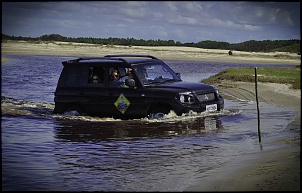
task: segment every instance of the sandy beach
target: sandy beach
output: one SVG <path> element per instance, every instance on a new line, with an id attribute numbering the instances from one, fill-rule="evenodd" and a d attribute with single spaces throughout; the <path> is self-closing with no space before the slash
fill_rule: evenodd
<path id="1" fill-rule="evenodd" d="M 295 131 L 298 135 L 293 138 L 284 138 L 280 141 L 273 142 L 280 144 L 286 144 L 290 146 L 281 148 L 273 150 L 266 150 L 264 149 L 258 153 L 238 156 L 230 162 L 222 167 L 211 171 L 207 175 L 207 176 L 194 185 L 188 187 L 185 191 L 193 192 L 208 191 L 300 191 L 300 164 L 301 140 L 300 136 L 301 132 L 301 113 L 298 113 L 287 126 L 285 129 Z M 258 83 L 258 96 L 259 102 L 264 102 L 297 110 L 301 112 L 301 90 L 294 90 L 289 88 L 290 86 L 285 84 L 267 83 Z M 224 98 L 253 101 L 256 99 L 255 92 L 255 84 L 247 82 L 235 82 L 225 81 L 218 85 L 220 91 Z"/>
<path id="2" fill-rule="evenodd" d="M 301 114 L 300 112 L 286 128 L 298 133 L 296 138 L 285 138 L 277 143 L 284 143 L 288 146 L 274 150 L 264 150 L 259 153 L 248 155 L 240 156 L 232 162 L 221 168 L 211 171 L 207 177 L 187 188 L 186 191 L 289 191 L 296 191 L 300 190 L 300 149 Z M 260 63 L 283 64 L 301 65 L 301 58 L 289 53 L 260 53 L 238 52 L 234 51 L 232 56 L 228 56 L 228 50 L 212 50 L 184 47 L 186 48 L 174 47 L 146 47 L 134 46 L 130 47 L 124 46 L 106 46 L 100 45 L 67 43 L 61 42 L 36 44 L 24 42 L 3 42 L 1 46 L 2 57 L 8 54 L 50 55 L 73 56 L 103 56 L 109 54 L 145 54 L 152 55 L 161 59 L 214 61 L 221 62 L 246 63 Z M 258 95 L 259 101 L 286 107 L 297 110 L 301 112 L 301 89 L 297 90 L 290 89 L 289 85 L 272 83 L 258 83 Z M 235 99 L 255 101 L 255 87 L 254 83 L 244 82 L 235 82 L 225 81 L 217 86 L 222 94 L 225 98 L 229 97 Z M 292 56 L 283 58 L 276 57 L 278 54 Z"/>
<path id="3" fill-rule="evenodd" d="M 228 54 L 229 50 L 210 49 L 206 49 L 190 47 L 150 46 L 128 46 L 106 45 L 101 45 L 78 43 L 59 42 L 41 43 L 30 43 L 22 41 L 7 41 L 1 43 L 2 55 L 9 54 L 49 55 L 66 56 L 104 56 L 110 54 L 146 54 L 154 56 L 164 60 L 183 60 L 194 61 L 198 60 L 203 61 L 208 61 L 242 63 L 286 64 L 301 65 L 301 56 L 294 53 L 277 52 L 269 53 L 261 53 L 237 51 L 233 51 L 233 55 L 229 56 Z"/>

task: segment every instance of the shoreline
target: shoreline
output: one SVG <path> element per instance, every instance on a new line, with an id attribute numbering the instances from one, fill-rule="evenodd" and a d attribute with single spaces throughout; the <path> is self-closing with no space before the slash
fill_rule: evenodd
<path id="1" fill-rule="evenodd" d="M 258 83 L 258 94 L 260 102 L 264 102 L 287 107 L 300 111 L 293 121 L 289 123 L 286 129 L 297 131 L 297 135 L 296 139 L 286 138 L 279 143 L 288 145 L 279 149 L 264 151 L 248 155 L 241 155 L 236 159 L 232 159 L 228 164 L 209 173 L 207 177 L 203 178 L 196 184 L 189 187 L 184 191 L 235 191 L 278 190 L 300 190 L 300 156 L 301 106 L 301 89 L 297 90 L 289 89 L 289 85 L 284 84 L 266 83 Z M 120 46 L 102 46 L 59 43 L 38 44 L 17 42 L 18 43 L 2 43 L 1 55 L 40 55 L 73 56 L 102 56 L 110 54 L 145 54 L 152 55 L 163 60 L 195 60 L 221 62 L 246 63 L 273 64 L 284 64 L 301 65 L 301 59 L 277 59 L 273 57 L 275 53 L 255 53 L 233 52 L 232 56 L 228 55 L 226 50 L 208 50 L 195 48 L 155 47 L 142 47 L 134 46 L 130 47 Z M 255 101 L 255 89 L 254 83 L 224 81 L 217 86 L 222 95 L 227 98 Z"/>
<path id="2" fill-rule="evenodd" d="M 256 52 L 232 51 L 233 55 L 228 55 L 229 50 L 209 49 L 205 49 L 193 47 L 159 46 L 134 46 L 102 45 L 78 43 L 59 42 L 37 43 L 31 43 L 23 41 L 7 41 L 1 43 L 1 55 L 47 55 L 66 56 L 83 57 L 90 56 L 92 57 L 103 56 L 111 54 L 142 54 L 151 55 L 163 60 L 175 60 L 198 61 L 221 62 L 244 63 L 274 64 L 282 64 L 301 65 L 301 56 L 292 53 L 280 52 L 274 52 L 268 53 Z"/>
<path id="3" fill-rule="evenodd" d="M 291 89 L 289 84 L 272 83 L 268 83 L 258 82 L 258 102 L 264 102 L 270 104 L 286 107 L 297 110 L 301 111 L 301 89 Z M 255 83 L 249 82 L 241 82 L 227 81 L 225 80 L 220 83 L 216 85 L 223 97 L 227 99 L 227 98 L 244 100 L 251 101 L 256 101 Z"/>
<path id="4" fill-rule="evenodd" d="M 193 192 L 206 191 L 300 191 L 300 176 L 301 130 L 301 89 L 296 90 L 290 89 L 290 85 L 273 83 L 264 83 L 258 82 L 258 98 L 259 102 L 263 102 L 279 106 L 287 107 L 299 111 L 288 124 L 284 130 L 292 130 L 297 133 L 295 138 L 284 137 L 282 140 L 274 142 L 280 145 L 286 145 L 286 147 L 279 147 L 273 150 L 264 150 L 256 153 L 245 155 L 240 155 L 233 159 L 225 165 L 220 168 L 210 171 L 205 178 L 203 178 L 194 185 L 187 187 L 185 191 Z M 225 99 L 256 101 L 255 88 L 255 83 L 247 82 L 222 81 L 217 87 Z"/>
<path id="5" fill-rule="evenodd" d="M 188 192 L 213 191 L 300 191 L 300 163 L 301 141 L 300 135 L 301 133 L 301 89 L 296 90 L 290 89 L 290 85 L 273 83 L 259 83 L 258 85 L 258 96 L 259 102 L 263 102 L 279 106 L 287 107 L 299 111 L 287 125 L 285 130 L 291 130 L 297 133 L 295 138 L 284 137 L 281 141 L 272 142 L 285 147 L 278 147 L 272 150 L 265 150 L 250 154 L 237 156 L 227 163 L 219 168 L 207 172 L 207 176 L 203 178 L 194 184 L 188 187 L 183 191 Z M 216 85 L 225 99 L 238 100 L 256 101 L 255 88 L 255 83 L 247 82 L 222 81 L 220 84 Z"/>
<path id="6" fill-rule="evenodd" d="M 282 145 L 286 144 L 286 146 L 281 147 L 271 150 L 265 150 L 265 148 L 259 152 L 243 155 L 236 156 L 230 161 L 221 167 L 207 172 L 207 176 L 203 178 L 196 183 L 188 187 L 183 191 L 188 192 L 213 191 L 290 191 L 300 191 L 300 167 L 301 139 L 300 136 L 295 138 L 285 138 L 280 141 L 274 142 Z M 301 133 L 301 116 L 297 115 L 286 127 L 286 130 L 292 130 L 297 133 Z"/>

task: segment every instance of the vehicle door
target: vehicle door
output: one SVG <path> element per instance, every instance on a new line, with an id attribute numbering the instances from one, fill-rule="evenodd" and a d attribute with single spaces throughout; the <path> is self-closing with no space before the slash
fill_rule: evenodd
<path id="1" fill-rule="evenodd" d="M 108 67 L 108 81 L 107 94 L 106 106 L 104 106 L 108 111 L 108 116 L 111 116 L 119 118 L 133 118 L 143 116 L 146 114 L 146 109 L 144 101 L 144 94 L 140 88 L 134 87 L 130 87 L 126 86 L 125 82 L 127 78 L 131 78 L 128 73 L 128 67 L 113 66 Z M 119 76 L 119 80 L 114 80 L 110 78 L 113 72 L 114 71 L 118 71 Z"/>
<path id="2" fill-rule="evenodd" d="M 106 112 L 104 108 L 103 107 L 103 101 L 106 100 L 107 95 L 105 81 L 104 82 L 105 69 L 104 67 L 96 66 L 93 63 L 82 68 L 81 69 L 79 73 L 79 79 L 80 83 L 79 84 L 78 91 L 80 98 L 79 102 L 80 101 L 83 105 L 84 111 L 90 114 L 95 115 L 101 115 L 105 113 Z"/>

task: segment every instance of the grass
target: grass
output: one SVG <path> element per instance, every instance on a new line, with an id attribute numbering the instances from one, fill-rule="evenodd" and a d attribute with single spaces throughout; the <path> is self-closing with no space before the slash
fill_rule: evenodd
<path id="1" fill-rule="evenodd" d="M 232 57 L 237 57 L 235 56 L 244 57 L 255 57 L 262 58 L 273 59 L 271 58 L 278 59 L 285 59 L 298 60 L 302 57 L 299 55 L 282 54 L 271 54 L 273 55 L 262 53 L 235 53 L 235 54 L 233 53 Z"/>
<path id="2" fill-rule="evenodd" d="M 272 83 L 291 84 L 290 88 L 295 89 L 301 89 L 301 70 L 300 66 L 295 67 L 297 68 L 257 68 L 257 78 L 258 82 L 268 82 Z M 209 84 L 216 84 L 221 83 L 222 80 L 240 81 L 247 82 L 255 82 L 255 68 L 229 68 L 227 69 L 222 71 L 217 74 L 210 77 L 206 79 L 201 80 L 201 82 Z"/>

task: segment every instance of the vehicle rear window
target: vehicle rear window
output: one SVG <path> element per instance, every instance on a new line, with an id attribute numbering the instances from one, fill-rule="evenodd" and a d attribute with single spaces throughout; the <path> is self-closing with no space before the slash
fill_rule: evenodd
<path id="1" fill-rule="evenodd" d="M 60 80 L 60 85 L 63 86 L 75 86 L 76 84 L 77 70 L 76 68 L 68 67 L 64 67 L 64 68 L 61 75 Z"/>

